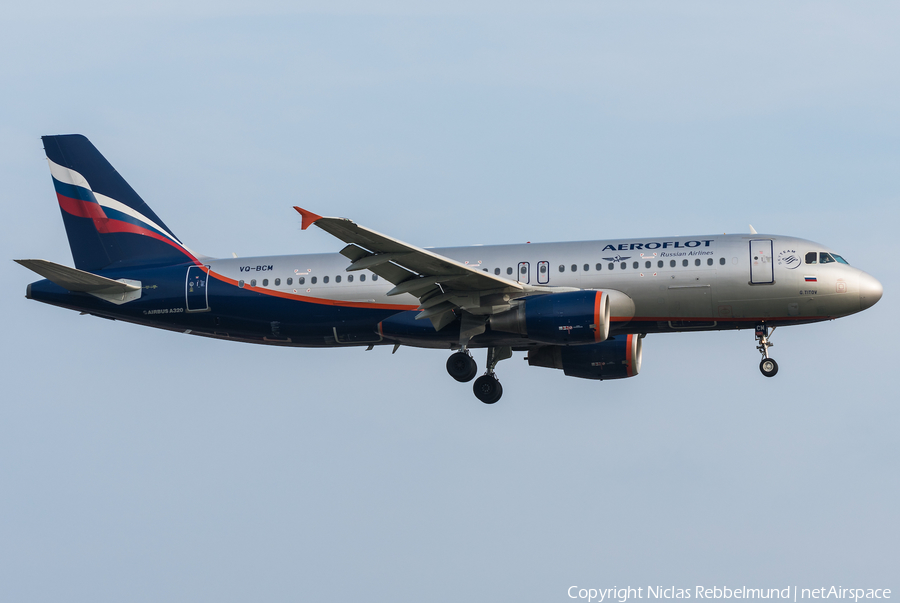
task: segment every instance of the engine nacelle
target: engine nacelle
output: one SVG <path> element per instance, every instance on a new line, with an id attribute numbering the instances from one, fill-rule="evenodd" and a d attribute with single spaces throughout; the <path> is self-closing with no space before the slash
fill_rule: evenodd
<path id="1" fill-rule="evenodd" d="M 562 369 L 567 376 L 600 380 L 626 378 L 637 375 L 640 371 L 642 355 L 642 334 L 616 335 L 600 343 L 577 346 L 541 346 L 530 350 L 527 357 L 528 365 Z"/>
<path id="2" fill-rule="evenodd" d="M 587 344 L 601 342 L 608 338 L 610 321 L 610 298 L 604 291 L 585 290 L 538 295 L 526 298 L 513 309 L 490 317 L 489 324 L 493 330 L 520 334 L 524 337 L 537 342 L 561 345 Z"/>

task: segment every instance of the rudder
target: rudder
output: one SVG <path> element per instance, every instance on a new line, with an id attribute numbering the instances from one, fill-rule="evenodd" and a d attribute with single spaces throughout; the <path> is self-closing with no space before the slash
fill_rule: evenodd
<path id="1" fill-rule="evenodd" d="M 199 263 L 192 252 L 186 248 L 86 137 L 79 135 L 42 136 L 43 142 L 75 265 L 79 270 L 98 271 L 111 266 L 168 265 L 188 262 Z"/>

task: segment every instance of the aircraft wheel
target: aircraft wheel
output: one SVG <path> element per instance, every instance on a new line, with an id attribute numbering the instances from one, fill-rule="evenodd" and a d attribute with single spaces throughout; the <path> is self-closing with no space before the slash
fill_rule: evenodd
<path id="1" fill-rule="evenodd" d="M 477 372 L 477 365 L 473 358 L 464 352 L 456 352 L 449 357 L 446 366 L 447 370 L 451 377 L 460 382 L 467 382 L 472 380 L 475 376 Z"/>
<path id="2" fill-rule="evenodd" d="M 499 400 L 503 392 L 501 384 L 494 375 L 484 375 L 476 379 L 473 388 L 474 394 L 479 400 L 486 404 L 493 404 Z"/>
<path id="3" fill-rule="evenodd" d="M 778 371 L 778 366 L 775 360 L 770 358 L 764 358 L 760 363 L 759 368 L 762 374 L 767 377 L 773 377 Z"/>

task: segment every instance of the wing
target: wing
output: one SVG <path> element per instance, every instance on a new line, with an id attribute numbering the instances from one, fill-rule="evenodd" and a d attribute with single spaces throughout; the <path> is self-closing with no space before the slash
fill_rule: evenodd
<path id="1" fill-rule="evenodd" d="M 302 217 L 302 230 L 313 224 L 346 243 L 340 253 L 352 261 L 347 271 L 368 270 L 396 285 L 386 294 L 390 296 L 408 293 L 418 298 L 420 302 L 418 319 L 430 319 L 437 331 L 456 319 L 458 309 L 479 317 L 509 310 L 509 300 L 540 290 L 536 288 L 491 274 L 446 257 L 387 236 L 359 225 L 346 218 L 323 217 L 295 206 Z"/>

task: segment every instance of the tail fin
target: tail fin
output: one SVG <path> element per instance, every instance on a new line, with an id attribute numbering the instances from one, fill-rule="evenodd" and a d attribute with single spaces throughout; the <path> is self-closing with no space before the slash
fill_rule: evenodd
<path id="1" fill-rule="evenodd" d="M 98 271 L 111 266 L 168 265 L 188 262 L 199 263 L 195 256 L 165 225 L 92 144 L 88 139 L 80 135 L 43 136 L 42 138 L 75 265 L 79 270 Z"/>

